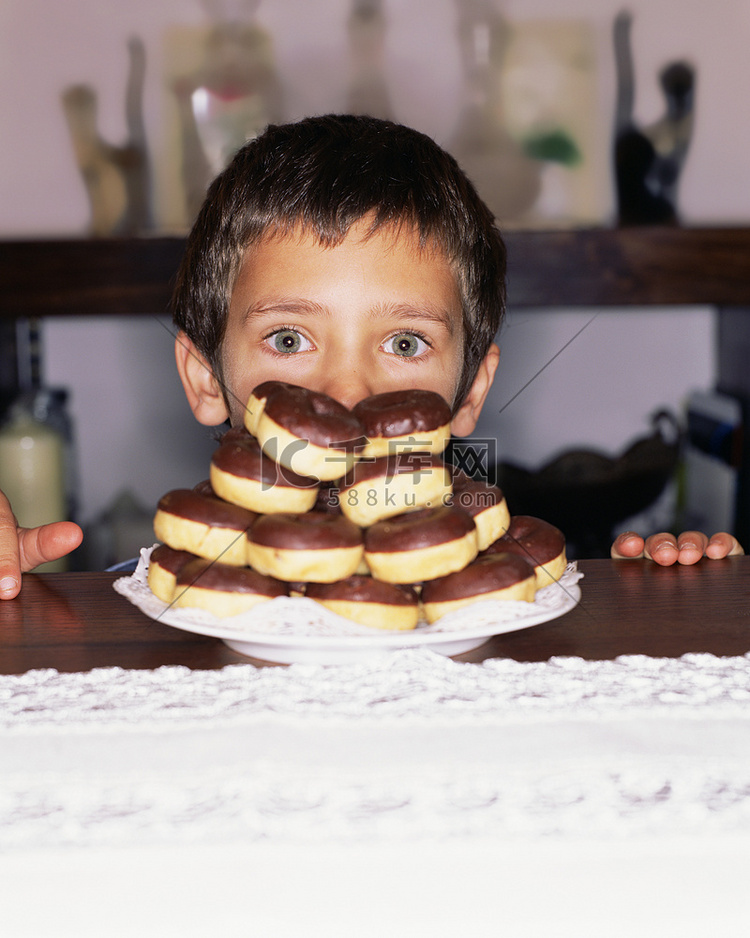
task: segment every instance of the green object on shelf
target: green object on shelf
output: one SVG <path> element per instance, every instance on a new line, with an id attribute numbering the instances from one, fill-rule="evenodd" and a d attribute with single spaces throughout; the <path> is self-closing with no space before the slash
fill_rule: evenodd
<path id="1" fill-rule="evenodd" d="M 534 134 L 523 140 L 523 149 L 527 156 L 540 161 L 556 162 L 566 166 L 573 166 L 579 164 L 582 160 L 582 154 L 572 137 L 562 129 L 555 129 Z"/>

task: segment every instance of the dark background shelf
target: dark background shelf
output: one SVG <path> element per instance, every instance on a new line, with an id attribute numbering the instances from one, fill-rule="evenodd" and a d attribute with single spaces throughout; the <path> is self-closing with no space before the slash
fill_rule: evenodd
<path id="1" fill-rule="evenodd" d="M 174 277 L 184 251 L 185 241 L 181 236 L 125 239 L 73 239 L 10 241 L 0 242 L 0 317 L 150 315 L 167 312 Z"/>
<path id="2" fill-rule="evenodd" d="M 750 423 L 750 243 L 750 227 L 713 227 L 707 228 L 647 227 L 562 230 L 512 230 L 504 234 L 508 250 L 508 304 L 510 308 L 639 307 L 646 313 L 650 307 L 705 305 L 717 308 L 717 389 L 740 400 L 746 428 Z M 167 313 L 174 280 L 186 244 L 183 236 L 156 236 L 128 239 L 57 238 L 0 241 L 0 357 L 12 354 L 15 319 L 73 316 L 144 316 Z M 735 533 L 747 544 L 750 540 L 750 433 L 745 433 L 737 503 Z M 10 382 L 10 361 L 0 384 Z"/>
<path id="3" fill-rule="evenodd" d="M 508 231 L 505 235 L 508 252 L 508 302 L 511 307 L 689 305 L 750 306 L 750 228 L 650 228 L 594 229 L 554 231 Z M 167 312 L 174 277 L 184 249 L 184 238 L 177 236 L 124 239 L 38 239 L 0 241 L 0 318 L 76 315 L 150 315 Z"/>
<path id="4" fill-rule="evenodd" d="M 510 306 L 599 306 L 702 305 L 735 306 L 750 305 L 750 228 L 655 228 L 594 229 L 566 231 L 520 231 L 508 233 L 508 300 Z"/>

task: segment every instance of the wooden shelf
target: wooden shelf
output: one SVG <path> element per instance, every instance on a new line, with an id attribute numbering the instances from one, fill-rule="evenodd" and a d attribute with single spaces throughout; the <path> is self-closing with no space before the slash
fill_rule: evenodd
<path id="1" fill-rule="evenodd" d="M 125 239 L 73 239 L 10 241 L 0 242 L 0 317 L 143 315 L 163 314 L 167 312 L 174 278 L 184 250 L 185 240 L 181 236 Z"/>
<path id="2" fill-rule="evenodd" d="M 652 228 L 641 228 L 534 231 L 508 231 L 505 235 L 508 252 L 508 302 L 511 307 L 697 305 L 750 306 L 750 228 Z M 184 249 L 184 238 L 167 236 L 127 239 L 0 240 L 0 318 L 84 315 L 150 315 L 167 313 L 173 280 Z"/>
<path id="3" fill-rule="evenodd" d="M 596 229 L 565 231 L 510 232 L 507 237 L 508 253 L 508 303 L 517 306 L 614 306 L 689 305 L 750 306 L 750 228 L 653 228 Z"/>

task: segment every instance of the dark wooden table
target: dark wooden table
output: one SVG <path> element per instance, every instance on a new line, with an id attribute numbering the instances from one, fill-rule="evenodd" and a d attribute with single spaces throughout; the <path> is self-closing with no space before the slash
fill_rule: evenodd
<path id="1" fill-rule="evenodd" d="M 554 656 L 578 656 L 591 660 L 604 660 L 635 653 L 664 658 L 703 652 L 726 657 L 750 653 L 750 556 L 717 561 L 703 561 L 696 566 L 663 568 L 646 561 L 581 560 L 582 600 L 578 607 L 557 620 L 494 638 L 458 660 L 480 661 L 490 657 L 506 657 L 522 661 L 542 661 Z M 164 665 L 182 665 L 199 669 L 219 668 L 228 664 L 253 661 L 234 652 L 217 639 L 190 634 L 151 620 L 113 590 L 114 574 L 102 573 L 26 574 L 22 593 L 17 599 L 0 603 L 0 673 L 13 674 L 46 667 L 68 672 L 115 666 L 130 669 L 151 669 Z"/>

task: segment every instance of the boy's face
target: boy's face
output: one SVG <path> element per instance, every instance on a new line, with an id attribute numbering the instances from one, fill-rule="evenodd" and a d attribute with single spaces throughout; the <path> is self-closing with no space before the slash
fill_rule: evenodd
<path id="1" fill-rule="evenodd" d="M 247 250 L 232 293 L 222 355 L 223 376 L 232 425 L 242 425 L 245 405 L 254 387 L 265 380 L 282 380 L 322 392 L 350 407 L 371 394 L 407 388 L 434 390 L 452 404 L 462 368 L 464 336 L 459 291 L 449 262 L 441 251 L 420 247 L 418 237 L 410 230 L 383 229 L 366 239 L 366 222 L 359 222 L 337 247 L 323 247 L 314 236 L 301 231 L 268 239 Z M 454 417 L 453 430 L 459 436 L 471 432 L 496 365 L 495 348 L 478 377 L 482 401 L 464 405 Z M 227 416 L 195 409 L 199 421 L 217 424 Z"/>

